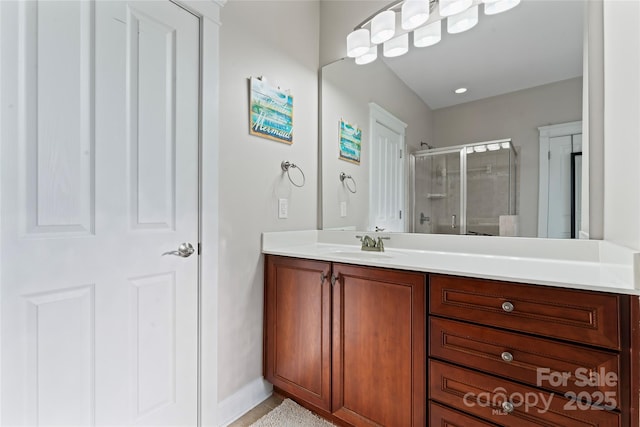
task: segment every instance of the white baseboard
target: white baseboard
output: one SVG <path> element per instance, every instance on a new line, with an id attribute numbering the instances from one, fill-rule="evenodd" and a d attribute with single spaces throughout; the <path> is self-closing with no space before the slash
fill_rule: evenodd
<path id="1" fill-rule="evenodd" d="M 220 427 L 226 427 L 247 412 L 269 397 L 273 391 L 273 386 L 261 377 L 244 386 L 234 394 L 219 402 L 218 407 L 218 418 Z"/>

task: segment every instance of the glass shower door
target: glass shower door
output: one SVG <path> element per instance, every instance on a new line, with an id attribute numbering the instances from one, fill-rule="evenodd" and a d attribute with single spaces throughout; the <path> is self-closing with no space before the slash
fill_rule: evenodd
<path id="1" fill-rule="evenodd" d="M 461 154 L 459 150 L 421 156 L 416 154 L 415 161 L 415 204 L 414 229 L 416 233 L 449 234 L 459 234 L 463 233 L 461 225 Z"/>
<path id="2" fill-rule="evenodd" d="M 490 235 L 495 236 L 500 235 L 500 217 L 511 214 L 516 210 L 511 208 L 513 197 L 514 186 L 510 178 L 512 165 L 511 150 L 507 149 L 502 149 L 498 146 L 498 150 L 467 150 L 466 165 L 466 226 L 467 234 L 480 235 Z"/>

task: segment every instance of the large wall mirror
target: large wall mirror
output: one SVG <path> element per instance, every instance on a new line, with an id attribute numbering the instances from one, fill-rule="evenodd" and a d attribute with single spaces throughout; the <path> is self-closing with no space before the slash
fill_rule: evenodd
<path id="1" fill-rule="evenodd" d="M 575 186 L 576 154 L 581 152 L 583 101 L 583 64 L 585 0 L 523 0 L 515 9 L 496 15 L 485 15 L 481 4 L 478 24 L 462 34 L 448 34 L 443 20 L 442 40 L 434 46 L 415 48 L 410 40 L 409 52 L 400 57 L 384 58 L 380 47 L 377 61 L 357 66 L 351 57 L 333 62 L 321 68 L 321 229 L 401 231 L 423 233 L 502 235 L 529 237 L 570 237 L 579 235 L 580 205 Z M 360 153 L 343 153 L 353 148 L 356 129 L 361 131 Z M 331 2 L 328 18 L 341 13 L 340 4 L 357 2 Z M 370 9 L 354 19 L 354 25 L 370 14 Z M 459 88 L 467 88 L 463 94 L 454 93 Z M 588 174 L 586 162 L 582 174 Z M 343 132 L 346 125 L 352 132 Z"/>

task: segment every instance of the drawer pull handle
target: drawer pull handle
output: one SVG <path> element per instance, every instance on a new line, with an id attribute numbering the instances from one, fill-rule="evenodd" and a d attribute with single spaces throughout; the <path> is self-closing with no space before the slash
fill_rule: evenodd
<path id="1" fill-rule="evenodd" d="M 510 302 L 503 302 L 501 308 L 506 312 L 512 312 L 514 309 L 514 305 Z"/>
<path id="2" fill-rule="evenodd" d="M 514 405 L 510 402 L 507 401 L 503 402 L 501 406 L 503 411 L 505 414 L 509 414 L 513 412 L 514 410 Z"/>
<path id="3" fill-rule="evenodd" d="M 514 359 L 512 354 L 509 352 L 503 352 L 501 355 L 502 360 L 506 362 L 510 362 Z"/>

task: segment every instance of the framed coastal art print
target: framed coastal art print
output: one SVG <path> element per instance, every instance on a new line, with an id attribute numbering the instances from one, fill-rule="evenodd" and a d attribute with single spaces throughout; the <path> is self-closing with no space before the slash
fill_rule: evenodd
<path id="1" fill-rule="evenodd" d="M 339 122 L 339 158 L 356 164 L 360 164 L 362 130 L 341 119 Z"/>
<path id="2" fill-rule="evenodd" d="M 293 144 L 293 98 L 289 91 L 284 91 L 269 85 L 265 78 L 250 78 L 250 134 L 288 144 Z"/>

